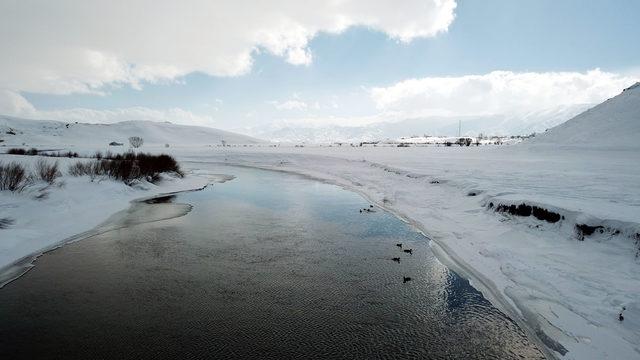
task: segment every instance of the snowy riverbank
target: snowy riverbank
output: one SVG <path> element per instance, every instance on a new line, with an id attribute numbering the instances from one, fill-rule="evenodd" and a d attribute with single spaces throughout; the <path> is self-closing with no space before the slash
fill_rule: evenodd
<path id="1" fill-rule="evenodd" d="M 640 302 L 637 298 L 640 282 L 635 234 L 640 232 L 640 170 L 630 164 L 637 163 L 638 156 L 635 150 L 603 151 L 519 146 L 496 148 L 483 147 L 475 148 L 349 148 L 331 147 L 227 149 L 215 149 L 207 153 L 184 150 L 181 157 L 187 167 L 198 168 L 198 162 L 215 162 L 245 165 L 304 174 L 358 191 L 377 203 L 414 223 L 434 241 L 434 249 L 446 263 L 449 257 L 455 267 L 481 284 L 477 284 L 498 306 L 517 309 L 519 315 L 558 356 L 571 359 L 640 359 Z M 500 204 L 521 204 L 534 205 L 564 217 L 554 224 L 531 216 L 523 217 L 493 211 Z M 596 226 L 594 234 L 576 233 L 576 225 Z M 618 322 L 618 314 L 624 305 L 626 320 Z"/>
<path id="2" fill-rule="evenodd" d="M 54 158 L 45 158 L 49 163 L 59 162 L 63 175 L 50 185 L 44 182 L 35 182 L 20 192 L 0 191 L 0 219 L 7 219 L 9 223 L 0 232 L 0 285 L 15 272 L 21 273 L 22 269 L 7 267 L 28 256 L 24 261 L 28 263 L 33 255 L 59 245 L 72 237 L 93 229 L 107 220 L 114 214 L 130 207 L 131 200 L 160 194 L 201 188 L 212 182 L 219 180 L 215 175 L 204 173 L 189 173 L 183 178 L 164 175 L 162 181 L 154 184 L 143 181 L 131 186 L 109 179 L 97 179 L 92 182 L 87 176 L 75 177 L 67 175 L 67 167 L 80 159 Z M 0 163 L 18 162 L 32 169 L 39 156 L 22 156 L 0 155 Z"/>

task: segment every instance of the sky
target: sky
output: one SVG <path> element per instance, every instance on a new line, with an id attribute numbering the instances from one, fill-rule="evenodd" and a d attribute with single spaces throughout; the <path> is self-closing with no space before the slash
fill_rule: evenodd
<path id="1" fill-rule="evenodd" d="M 435 118 L 466 119 L 499 115 L 518 121 L 527 114 L 602 102 L 640 79 L 640 29 L 637 25 L 640 2 L 635 0 L 519 0 L 416 0 L 252 1 L 82 0 L 0 0 L 0 81 L 0 114 L 39 119 L 93 122 L 114 122 L 128 120 L 149 120 L 215 127 L 269 138 L 280 128 L 294 129 L 354 127 L 419 118 L 427 127 Z"/>

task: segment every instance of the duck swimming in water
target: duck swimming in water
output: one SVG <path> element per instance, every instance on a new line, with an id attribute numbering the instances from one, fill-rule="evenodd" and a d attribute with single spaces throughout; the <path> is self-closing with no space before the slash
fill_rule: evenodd
<path id="1" fill-rule="evenodd" d="M 406 253 L 412 254 L 412 249 L 404 249 L 403 251 Z"/>

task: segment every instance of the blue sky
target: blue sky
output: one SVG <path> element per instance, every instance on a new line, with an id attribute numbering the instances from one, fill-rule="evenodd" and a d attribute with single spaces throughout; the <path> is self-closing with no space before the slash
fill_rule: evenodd
<path id="1" fill-rule="evenodd" d="M 584 86 L 603 88 L 602 82 L 610 81 L 610 86 L 587 99 L 607 96 L 638 73 L 640 49 L 640 28 L 637 24 L 640 2 L 631 0 L 603 1 L 551 0 L 519 1 L 498 0 L 478 1 L 460 1 L 456 3 L 455 18 L 447 28 L 434 36 L 416 37 L 405 43 L 391 36 L 388 30 L 356 24 L 339 33 L 318 32 L 310 37 L 306 48 L 312 53 L 312 61 L 305 65 L 294 65 L 280 54 L 264 49 L 252 51 L 253 63 L 249 70 L 232 76 L 217 76 L 197 71 L 171 78 L 163 78 L 131 84 L 122 81 L 104 82 L 97 89 L 101 94 L 66 91 L 60 94 L 43 91 L 16 90 L 36 109 L 41 112 L 80 108 L 99 111 L 140 107 L 163 111 L 176 108 L 209 119 L 207 125 L 237 130 L 264 127 L 283 119 L 312 118 L 321 123 L 324 116 L 344 119 L 367 117 L 384 120 L 384 113 L 403 114 L 403 108 L 386 108 L 371 96 L 371 88 L 389 88 L 410 79 L 485 75 L 495 71 L 544 75 L 553 72 L 584 74 L 596 68 L 609 75 Z M 434 105 L 415 105 L 416 101 L 410 100 L 415 110 Z M 585 102 L 584 98 L 563 101 Z M 411 21 L 411 14 L 407 14 L 407 21 Z"/>

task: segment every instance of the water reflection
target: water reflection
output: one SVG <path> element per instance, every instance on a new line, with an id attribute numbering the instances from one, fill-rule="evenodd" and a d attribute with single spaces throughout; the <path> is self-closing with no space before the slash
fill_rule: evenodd
<path id="1" fill-rule="evenodd" d="M 237 179 L 199 192 L 185 193 L 164 201 L 139 204 L 128 213 L 131 226 L 102 234 L 50 253 L 39 260 L 35 270 L 0 291 L 0 357 L 5 358 L 56 357 L 111 358 L 367 358 L 541 358 L 540 354 L 515 324 L 490 305 L 479 293 L 434 258 L 423 236 L 386 212 L 360 213 L 359 209 L 369 206 L 361 197 L 336 187 L 273 172 L 233 169 Z M 151 223 L 143 222 L 152 207 L 154 215 L 166 209 L 172 213 L 179 204 L 193 204 L 193 209 L 187 215 Z M 412 254 L 404 253 L 397 243 L 414 250 Z"/>

